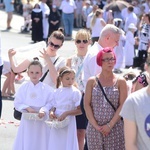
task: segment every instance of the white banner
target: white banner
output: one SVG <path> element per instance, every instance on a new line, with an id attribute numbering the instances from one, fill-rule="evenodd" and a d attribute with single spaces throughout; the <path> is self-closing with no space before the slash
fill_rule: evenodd
<path id="1" fill-rule="evenodd" d="M 43 51 L 43 49 L 46 49 L 46 43 L 47 42 L 43 41 L 41 42 L 40 42 L 30 45 L 17 48 L 14 48 L 14 49 L 16 52 L 15 56 L 14 54 L 14 59 L 16 64 L 20 64 L 22 62 L 27 59 L 33 59 L 34 57 L 38 57 L 41 62 L 42 60 L 42 58 L 40 58 L 40 51 Z"/>

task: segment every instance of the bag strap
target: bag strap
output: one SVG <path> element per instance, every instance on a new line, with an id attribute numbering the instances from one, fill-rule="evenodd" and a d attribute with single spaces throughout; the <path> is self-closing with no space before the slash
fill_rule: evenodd
<path id="1" fill-rule="evenodd" d="M 47 75 L 49 71 L 49 69 L 48 69 L 40 80 L 42 83 L 43 81 Z M 59 58 L 60 57 L 57 57 L 53 64 L 54 65 L 55 65 L 57 61 Z"/>
<path id="2" fill-rule="evenodd" d="M 101 89 L 103 94 L 105 97 L 105 98 L 107 101 L 111 106 L 114 110 L 115 112 L 116 110 L 116 108 L 114 106 L 107 97 L 105 92 L 98 78 L 96 76 L 96 80 L 98 84 Z"/>
<path id="3" fill-rule="evenodd" d="M 78 72 L 76 74 L 76 79 L 78 77 L 83 67 L 83 63 L 82 63 L 78 70 Z"/>

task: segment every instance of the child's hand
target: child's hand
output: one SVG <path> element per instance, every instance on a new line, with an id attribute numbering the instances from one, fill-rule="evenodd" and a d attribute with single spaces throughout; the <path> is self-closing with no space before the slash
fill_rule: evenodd
<path id="1" fill-rule="evenodd" d="M 62 121 L 67 117 L 67 113 L 65 111 L 62 115 L 57 118 L 59 120 L 57 121 Z"/>
<path id="2" fill-rule="evenodd" d="M 39 118 L 43 118 L 45 116 L 45 112 L 44 111 L 40 111 L 38 115 Z"/>
<path id="3" fill-rule="evenodd" d="M 33 108 L 29 107 L 25 109 L 28 111 L 26 112 L 32 113 L 36 113 L 36 112 Z"/>
<path id="4" fill-rule="evenodd" d="M 50 111 L 50 114 L 49 115 L 50 119 L 56 119 L 57 118 L 54 112 L 55 111 Z"/>

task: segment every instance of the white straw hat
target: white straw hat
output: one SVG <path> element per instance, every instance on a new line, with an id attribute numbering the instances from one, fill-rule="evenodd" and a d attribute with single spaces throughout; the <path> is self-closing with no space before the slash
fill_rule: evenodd
<path id="1" fill-rule="evenodd" d="M 84 2 L 90 5 L 91 4 L 90 0 L 87 0 Z"/>
<path id="2" fill-rule="evenodd" d="M 128 29 L 132 29 L 137 30 L 137 27 L 132 23 L 130 23 L 128 27 Z"/>

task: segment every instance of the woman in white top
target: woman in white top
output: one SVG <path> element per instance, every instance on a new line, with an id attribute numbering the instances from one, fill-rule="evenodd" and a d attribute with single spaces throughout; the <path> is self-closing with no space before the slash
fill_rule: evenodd
<path id="1" fill-rule="evenodd" d="M 57 53 L 58 49 L 63 45 L 64 40 L 64 36 L 62 32 L 60 31 L 54 31 L 48 39 L 48 44 L 47 48 L 42 51 L 40 51 L 41 55 L 40 57 L 44 59 L 43 70 L 43 77 L 48 70 L 48 72 L 46 76 L 43 81 L 45 83 L 49 85 L 54 88 L 55 88 L 57 76 L 58 76 L 58 72 L 61 67 L 65 66 L 66 62 L 64 58 L 60 57 Z M 14 60 L 13 57 L 16 53 L 16 51 L 12 49 L 10 49 L 8 53 L 9 53 L 9 57 L 11 65 L 12 68 L 15 73 L 22 72 L 22 71 L 27 69 L 28 66 L 32 60 L 26 59 L 21 63 L 17 65 L 16 65 Z M 55 61 L 55 66 L 54 64 Z M 38 55 L 37 57 L 39 57 Z"/>
<path id="2" fill-rule="evenodd" d="M 106 23 L 102 17 L 103 15 L 103 10 L 99 9 L 97 9 L 93 16 L 91 20 L 91 29 L 92 35 L 91 34 L 92 38 L 93 45 L 95 41 L 98 41 L 101 31 L 104 27 L 106 24 Z"/>

